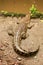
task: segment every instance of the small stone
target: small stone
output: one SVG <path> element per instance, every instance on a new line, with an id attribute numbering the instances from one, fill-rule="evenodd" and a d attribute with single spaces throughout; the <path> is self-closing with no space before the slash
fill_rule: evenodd
<path id="1" fill-rule="evenodd" d="M 19 57 L 17 59 L 20 61 L 23 59 Z"/>
<path id="2" fill-rule="evenodd" d="M 43 20 L 39 20 L 42 22 L 43 22 Z"/>
<path id="3" fill-rule="evenodd" d="M 36 55 L 34 58 L 37 59 Z"/>

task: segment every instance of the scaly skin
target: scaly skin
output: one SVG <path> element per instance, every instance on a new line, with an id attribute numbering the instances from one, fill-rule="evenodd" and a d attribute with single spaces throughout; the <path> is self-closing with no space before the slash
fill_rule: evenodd
<path id="1" fill-rule="evenodd" d="M 36 53 L 39 49 L 39 47 L 34 51 L 33 52 L 29 50 L 30 51 L 27 51 L 23 49 L 20 47 L 21 41 L 22 38 L 26 38 L 26 34 L 27 28 L 31 29 L 34 25 L 33 25 L 29 27 L 28 26 L 29 22 L 30 24 L 29 18 L 30 20 L 30 16 L 26 15 L 28 16 L 24 17 L 21 21 L 20 19 L 20 24 L 18 24 L 18 28 L 17 28 L 15 33 L 13 34 L 11 29 L 11 33 L 9 30 L 8 33 L 8 34 L 14 36 L 14 41 L 13 46 L 14 50 L 20 54 L 24 55 L 25 56 L 29 56 L 30 54 L 34 55 L 34 53 Z"/>
<path id="2" fill-rule="evenodd" d="M 25 34 L 24 37 L 25 37 L 27 29 L 26 23 L 20 23 L 20 25 L 19 25 L 17 30 L 14 36 L 14 50 L 15 48 L 17 52 L 18 51 L 20 53 L 27 54 L 28 52 L 20 48 L 21 39 L 23 35 L 24 34 Z"/>
<path id="3" fill-rule="evenodd" d="M 29 27 L 27 25 L 31 22 L 29 21 L 30 17 L 30 16 L 27 15 L 27 16 L 20 20 L 20 24 L 19 22 L 18 27 L 15 33 L 13 33 L 12 28 L 7 31 L 9 35 L 15 36 L 14 37 L 14 41 L 13 46 L 14 50 L 20 54 L 25 55 L 23 56 L 27 55 L 27 56 L 31 54 L 31 53 L 34 54 L 32 53 L 35 52 L 34 53 L 38 51 L 39 47 L 34 51 L 33 52 L 30 51 L 31 50 L 27 51 L 25 50 L 20 47 L 21 40 L 22 38 L 26 38 L 26 34 L 27 28 L 31 29 L 33 26 L 33 25 Z"/>
<path id="4" fill-rule="evenodd" d="M 26 22 L 22 22 L 19 25 L 15 33 L 15 35 L 14 35 L 14 44 L 13 45 L 15 51 L 18 52 L 19 54 L 22 54 L 22 55 L 30 55 L 32 53 L 33 54 L 33 52 L 30 51 L 27 52 L 26 50 L 24 50 L 20 47 L 20 44 L 21 44 L 21 38 L 22 38 L 22 36 L 23 36 L 23 38 L 26 37 L 26 31 L 27 31 L 27 23 Z M 39 50 L 39 47 L 34 51 L 34 53 L 37 52 Z M 24 36 L 23 35 L 24 35 Z"/>

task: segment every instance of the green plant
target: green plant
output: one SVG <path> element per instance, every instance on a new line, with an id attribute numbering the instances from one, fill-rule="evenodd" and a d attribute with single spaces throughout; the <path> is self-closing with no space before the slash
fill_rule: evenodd
<path id="1" fill-rule="evenodd" d="M 32 6 L 30 9 L 31 16 L 32 15 L 33 15 L 37 13 L 39 13 L 37 9 L 33 3 Z"/>
<path id="2" fill-rule="evenodd" d="M 32 4 L 32 7 L 30 9 L 31 17 L 34 18 L 41 18 L 39 17 L 43 18 L 43 13 L 38 11 L 34 4 Z"/>

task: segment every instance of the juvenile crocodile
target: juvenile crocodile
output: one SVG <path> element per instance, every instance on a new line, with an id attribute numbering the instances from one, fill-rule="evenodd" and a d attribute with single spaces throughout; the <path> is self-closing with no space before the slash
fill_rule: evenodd
<path id="1" fill-rule="evenodd" d="M 38 51 L 39 50 L 39 46 L 34 52 L 28 51 L 28 52 L 20 47 L 22 36 L 24 38 L 25 37 L 26 38 L 27 24 L 26 22 L 22 22 L 19 24 L 14 36 L 14 45 L 13 43 L 14 50 L 20 54 L 25 55 L 30 55 L 32 52 L 32 54 Z"/>
<path id="2" fill-rule="evenodd" d="M 21 21 L 21 23 L 19 23 L 15 33 L 12 32 L 12 27 L 10 31 L 10 29 L 7 31 L 10 36 L 11 34 L 14 38 L 14 41 L 13 46 L 14 50 L 20 54 L 24 55 L 25 57 L 25 55 L 29 56 L 31 53 L 33 55 L 35 53 L 39 50 L 39 46 L 35 49 L 37 50 L 32 51 L 28 50 L 30 51 L 27 51 L 23 49 L 20 47 L 21 41 L 22 38 L 26 38 L 26 34 L 27 28 L 31 29 L 34 25 L 28 27 L 27 25 L 30 23 L 29 19 L 28 15 L 27 17 L 24 17 Z"/>

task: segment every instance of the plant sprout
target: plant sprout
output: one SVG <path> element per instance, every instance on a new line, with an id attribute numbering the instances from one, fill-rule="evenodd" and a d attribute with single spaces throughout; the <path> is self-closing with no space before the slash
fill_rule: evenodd
<path id="1" fill-rule="evenodd" d="M 30 13 L 32 14 L 36 14 L 37 12 L 37 10 L 34 4 L 32 4 L 32 7 L 30 9 Z"/>

